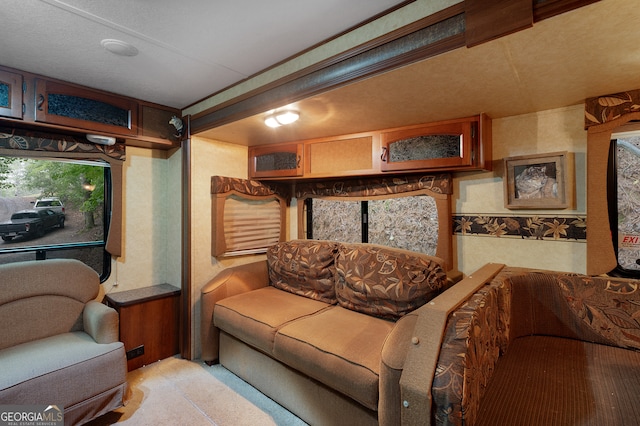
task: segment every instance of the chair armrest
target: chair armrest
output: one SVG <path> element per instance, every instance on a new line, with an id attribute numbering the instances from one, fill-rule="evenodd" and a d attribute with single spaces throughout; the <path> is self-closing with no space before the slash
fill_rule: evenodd
<path id="1" fill-rule="evenodd" d="M 208 363 L 216 362 L 218 358 L 219 331 L 213 324 L 213 312 L 216 303 L 224 298 L 258 289 L 269 285 L 269 279 L 266 259 L 262 261 L 250 263 L 227 268 L 223 270 L 201 289 L 201 344 L 202 350 L 201 359 Z"/>
<path id="2" fill-rule="evenodd" d="M 96 301 L 89 301 L 85 306 L 83 313 L 83 323 L 84 331 L 92 337 L 97 343 L 104 344 L 111 343 L 119 341 L 119 317 L 116 310 Z"/>
<path id="3" fill-rule="evenodd" d="M 432 419 L 432 387 L 443 338 L 449 314 L 471 297 L 477 290 L 492 280 L 505 265 L 499 264 L 487 264 L 414 312 L 418 314 L 411 343 L 400 380 L 400 384 L 403 410 L 402 415 L 402 424 L 430 424 Z"/>

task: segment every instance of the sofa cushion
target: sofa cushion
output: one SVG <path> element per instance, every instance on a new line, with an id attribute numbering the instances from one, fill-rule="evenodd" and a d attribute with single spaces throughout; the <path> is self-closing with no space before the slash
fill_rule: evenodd
<path id="1" fill-rule="evenodd" d="M 441 265 L 441 260 L 435 257 L 403 250 L 368 244 L 340 244 L 336 264 L 336 292 L 338 303 L 347 309 L 391 319 L 396 319 L 421 306 L 441 292 L 447 285 L 446 274 Z"/>
<path id="2" fill-rule="evenodd" d="M 267 259 L 269 270 L 270 284 L 277 288 L 299 295 L 333 304 L 336 303 L 334 281 L 334 263 L 337 246 L 336 242 L 312 240 L 294 240 L 276 244 L 267 250 Z"/>
<path id="3" fill-rule="evenodd" d="M 271 354 L 276 331 L 282 326 L 299 318 L 315 314 L 331 306 L 318 300 L 302 297 L 271 287 L 264 287 L 259 289 L 229 297 L 221 300 L 215 306 L 213 315 L 214 325 L 224 331 L 266 353 Z"/>
<path id="4" fill-rule="evenodd" d="M 354 399 L 372 410 L 377 410 L 379 393 L 378 386 L 382 346 L 396 323 L 352 311 L 336 306 L 321 313 L 292 322 L 281 328 L 275 336 L 274 357 L 293 368 Z"/>
<path id="5" fill-rule="evenodd" d="M 98 344 L 85 332 L 70 332 L 21 344 L 0 350 L 0 363 L 4 372 L 0 375 L 0 400 L 6 403 L 37 404 L 50 402 L 51 395 L 56 395 L 55 403 L 61 403 L 66 407 L 82 402 L 124 384 L 126 380 L 127 368 L 123 343 Z"/>

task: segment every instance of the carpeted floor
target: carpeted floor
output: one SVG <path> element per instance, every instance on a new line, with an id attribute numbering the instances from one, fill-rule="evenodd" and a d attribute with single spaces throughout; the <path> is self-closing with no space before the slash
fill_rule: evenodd
<path id="1" fill-rule="evenodd" d="M 298 426 L 307 424 L 218 364 L 210 367 L 200 361 L 189 361 L 176 357 L 172 357 L 130 372 L 128 378 L 131 393 L 128 404 L 124 407 L 92 421 L 87 425 L 96 426 L 116 424 L 141 426 L 146 425 L 217 425 L 221 426 L 232 425 L 287 425 Z"/>

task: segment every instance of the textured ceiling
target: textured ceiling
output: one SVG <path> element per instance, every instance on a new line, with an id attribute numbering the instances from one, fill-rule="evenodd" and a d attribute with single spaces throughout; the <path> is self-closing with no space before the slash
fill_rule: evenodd
<path id="1" fill-rule="evenodd" d="M 625 0 L 604 0 L 537 23 L 532 28 L 471 48 L 461 48 L 415 64 L 298 102 L 296 106 L 301 112 L 301 119 L 293 125 L 272 129 L 263 124 L 264 113 L 204 132 L 200 136 L 247 145 L 254 145 L 338 135 L 475 115 L 483 112 L 494 118 L 498 118 L 579 104 L 586 98 L 640 88 L 640 24 L 640 9 L 637 2 Z"/>
<path id="2" fill-rule="evenodd" d="M 182 108 L 244 79 L 368 19 L 398 4 L 404 0 L 334 0 L 310 1 L 275 0 L 265 1 L 182 0 L 178 2 L 170 0 L 3 0 L 0 9 L 0 65 L 64 80 L 177 108 Z M 119 57 L 104 50 L 99 42 L 104 39 L 118 39 L 132 44 L 140 51 L 136 57 Z"/>

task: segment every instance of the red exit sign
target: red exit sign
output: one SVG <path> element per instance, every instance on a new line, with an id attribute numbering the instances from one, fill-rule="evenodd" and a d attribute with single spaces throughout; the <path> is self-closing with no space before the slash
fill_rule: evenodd
<path id="1" fill-rule="evenodd" d="M 623 248 L 636 249 L 640 249 L 640 235 L 622 234 L 619 239 L 619 246 Z"/>

